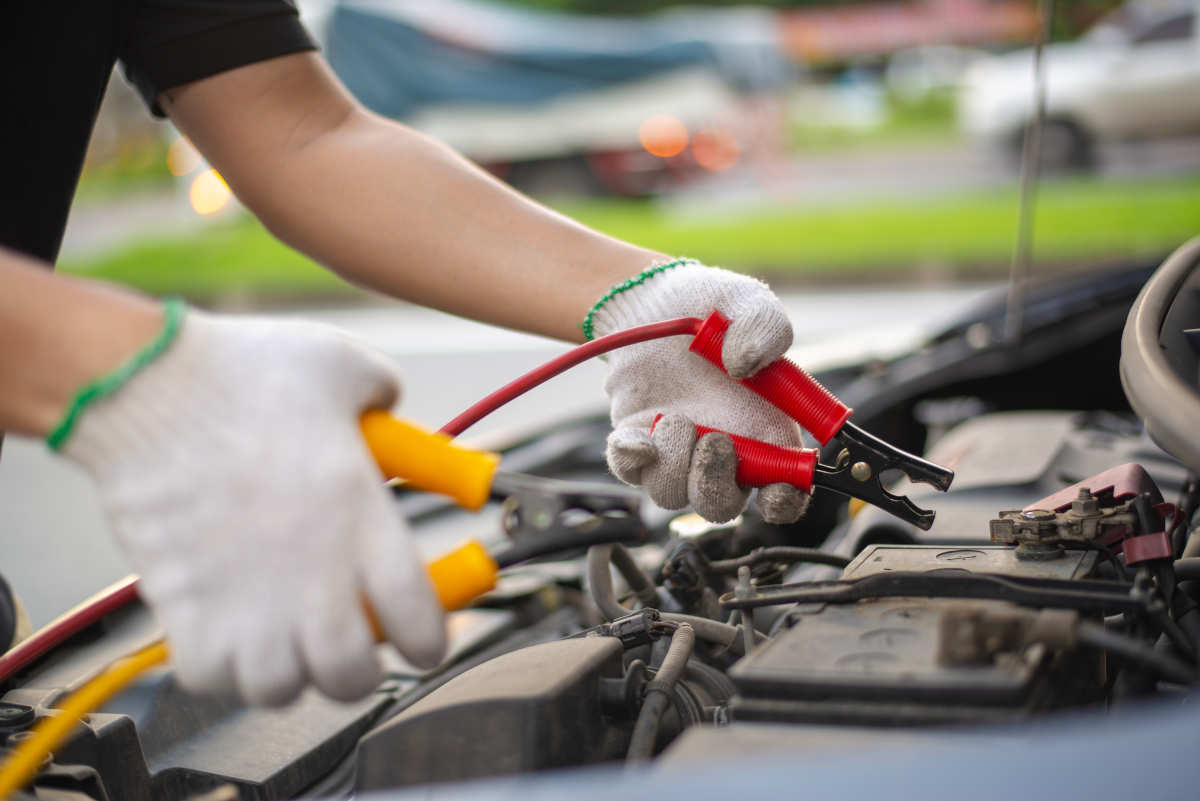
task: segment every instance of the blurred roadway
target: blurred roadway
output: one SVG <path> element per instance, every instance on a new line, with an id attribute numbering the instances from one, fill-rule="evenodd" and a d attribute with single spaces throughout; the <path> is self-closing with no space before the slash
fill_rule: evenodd
<path id="1" fill-rule="evenodd" d="M 711 212 L 712 204 L 761 205 L 764 200 L 774 203 L 827 205 L 835 203 L 919 197 L 933 198 L 946 193 L 1016 186 L 1019 169 L 1016 158 L 978 142 L 959 141 L 951 142 L 867 147 L 835 152 L 795 152 L 788 160 L 723 174 L 690 186 L 666 199 L 669 204 Z M 1102 143 L 1097 148 L 1098 163 L 1094 177 L 1120 179 L 1179 177 L 1200 173 L 1200 138 Z M 1054 181 L 1056 176 L 1044 176 L 1043 181 Z"/>

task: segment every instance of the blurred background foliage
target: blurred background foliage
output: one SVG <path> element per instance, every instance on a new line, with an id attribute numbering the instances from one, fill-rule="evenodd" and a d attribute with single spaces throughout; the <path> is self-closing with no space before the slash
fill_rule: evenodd
<path id="1" fill-rule="evenodd" d="M 1007 272 L 1016 228 L 1018 156 L 1026 112 L 980 102 L 1003 97 L 1029 98 L 1030 42 L 1036 27 L 1035 0 L 766 0 L 752 7 L 727 0 L 467 0 L 363 4 L 382 11 L 373 17 L 351 2 L 299 0 L 305 18 L 340 76 L 364 103 L 382 112 L 397 93 L 408 110 L 397 118 L 448 141 L 494 174 L 588 225 L 642 245 L 792 282 L 998 279 Z M 114 73 L 87 160 L 59 266 L 66 270 L 217 306 L 360 301 L 366 294 L 272 238 L 233 197 L 226 184 L 169 124 L 153 119 L 119 75 Z M 1074 131 L 1061 111 L 1055 111 L 1037 203 L 1034 253 L 1039 269 L 1085 269 L 1117 260 L 1158 258 L 1200 230 L 1200 128 L 1166 137 Z M 1114 10 L 1141 23 L 1188 6 L 1189 0 L 1078 0 L 1055 3 L 1055 47 L 1086 47 L 1088 29 Z M 536 24 L 480 25 L 473 14 L 504 14 L 506 9 L 540 9 Z M 1099 49 L 1092 60 L 1101 90 L 1126 71 Z M 1128 121 L 1150 120 L 1153 113 L 1091 98 Z M 723 8 L 742 12 L 706 20 L 705 12 Z M 1188 63 L 1158 56 L 1158 64 Z"/>

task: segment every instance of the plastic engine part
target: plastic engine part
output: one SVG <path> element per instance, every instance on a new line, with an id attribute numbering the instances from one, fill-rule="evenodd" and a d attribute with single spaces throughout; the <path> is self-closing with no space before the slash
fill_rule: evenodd
<path id="1" fill-rule="evenodd" d="M 1040 645 L 1013 651 L 1000 646 L 977 664 L 948 666 L 941 658 L 944 616 L 967 608 L 1002 613 L 1019 609 L 1008 602 L 927 597 L 869 599 L 853 604 L 801 605 L 787 614 L 788 628 L 734 666 L 729 674 L 739 691 L 730 708 L 732 719 L 776 722 L 905 725 L 977 722 L 1018 718 L 1046 707 L 1048 697 L 1056 704 L 1084 702 L 1098 698 L 1103 688 L 1102 664 L 1096 654 L 1081 651 L 1058 654 Z M 1013 548 L 952 548 L 896 545 L 871 547 L 846 568 L 845 576 L 856 577 L 893 571 L 932 571 L 959 570 L 1075 580 L 1086 576 L 1096 555 L 1074 551 L 1051 563 L 1025 562 L 1017 558 Z"/>
<path id="2" fill-rule="evenodd" d="M 357 790 L 364 791 L 436 782 L 453 781 L 593 763 L 622 755 L 629 733 L 606 722 L 602 708 L 601 679 L 622 676 L 622 644 L 616 637 L 591 637 L 544 643 L 505 654 L 461 674 L 363 738 L 359 746 Z"/>

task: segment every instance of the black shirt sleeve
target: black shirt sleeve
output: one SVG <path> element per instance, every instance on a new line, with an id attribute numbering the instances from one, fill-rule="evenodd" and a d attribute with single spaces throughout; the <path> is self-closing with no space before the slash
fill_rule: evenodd
<path id="1" fill-rule="evenodd" d="M 156 116 L 165 116 L 155 100 L 160 92 L 231 69 L 279 56 L 316 49 L 315 44 L 299 20 L 298 11 L 290 0 L 142 0 L 133 4 L 131 17 L 124 29 L 118 53 L 128 77 Z"/>

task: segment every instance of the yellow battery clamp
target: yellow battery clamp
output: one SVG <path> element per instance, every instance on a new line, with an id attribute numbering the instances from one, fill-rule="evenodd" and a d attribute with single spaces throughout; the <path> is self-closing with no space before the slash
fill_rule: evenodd
<path id="1" fill-rule="evenodd" d="M 448 496 L 465 509 L 477 510 L 487 502 L 494 476 L 500 460 L 497 454 L 455 446 L 445 434 L 429 432 L 380 410 L 372 410 L 361 415 L 360 424 L 368 448 L 384 476 L 389 479 L 402 479 L 415 488 Z M 469 542 L 427 565 L 432 583 L 444 608 L 451 611 L 464 607 L 477 597 L 493 589 L 499 570 L 497 563 L 478 541 Z M 368 612 L 377 635 L 381 634 L 372 615 Z"/>
<path id="2" fill-rule="evenodd" d="M 446 435 L 428 432 L 379 410 L 362 414 L 361 427 L 369 449 L 386 478 L 400 478 L 417 488 L 448 496 L 465 509 L 477 510 L 486 503 L 500 456 L 455 446 Z M 40 720 L 31 734 L 0 766 L 0 800 L 24 786 L 36 773 L 45 759 L 70 733 L 81 717 L 97 708 L 147 670 L 168 660 L 168 644 L 162 639 L 108 667 L 59 704 L 59 713 Z M 448 611 L 460 609 L 494 588 L 500 567 L 479 541 L 472 540 L 426 565 L 428 573 L 442 606 Z M 364 611 L 377 640 L 386 639 L 374 612 L 364 601 Z"/>

